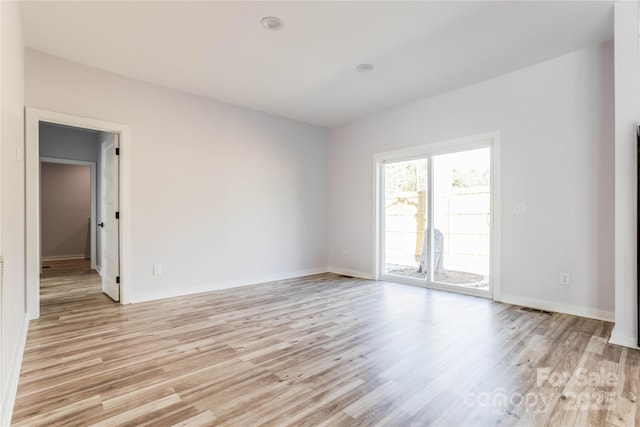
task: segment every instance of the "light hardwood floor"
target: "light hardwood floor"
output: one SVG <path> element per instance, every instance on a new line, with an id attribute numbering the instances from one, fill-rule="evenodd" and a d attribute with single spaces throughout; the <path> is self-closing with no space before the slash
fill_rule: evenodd
<path id="1" fill-rule="evenodd" d="M 534 425 L 640 425 L 637 398 L 640 369 L 640 352 L 607 344 L 611 323 L 558 314 L 548 315 L 521 311 L 516 307 L 483 299 L 382 282 L 373 282 L 328 274 L 126 306 L 115 304 L 100 292 L 99 277 L 83 268 L 73 276 L 51 274 L 42 280 L 42 317 L 30 326 L 13 420 L 15 426 L 130 425 L 322 426 L 415 425 L 459 426 Z"/>

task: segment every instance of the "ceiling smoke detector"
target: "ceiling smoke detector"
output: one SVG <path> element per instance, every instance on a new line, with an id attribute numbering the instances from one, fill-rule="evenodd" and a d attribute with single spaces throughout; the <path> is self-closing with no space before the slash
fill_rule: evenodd
<path id="1" fill-rule="evenodd" d="M 374 67 L 372 64 L 369 64 L 365 63 L 363 64 L 359 64 L 356 68 L 356 70 L 360 72 L 365 73 L 373 71 Z"/>
<path id="2" fill-rule="evenodd" d="M 269 30 L 277 30 L 281 28 L 282 28 L 283 24 L 282 20 L 280 18 L 276 17 L 269 17 L 271 16 L 262 18 L 261 23 L 263 27 Z"/>

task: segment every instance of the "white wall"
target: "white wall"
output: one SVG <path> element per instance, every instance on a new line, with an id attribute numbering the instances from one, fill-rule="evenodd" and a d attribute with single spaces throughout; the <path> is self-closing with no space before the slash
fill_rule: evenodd
<path id="1" fill-rule="evenodd" d="M 2 320 L 0 386 L 2 413 L 0 417 L 0 425 L 6 425 L 11 410 L 16 389 L 22 350 L 26 331 L 24 262 L 24 163 L 21 157 L 24 147 L 24 121 L 23 117 L 24 97 L 23 73 L 24 55 L 21 24 L 18 8 L 15 2 L 1 1 L 0 6 L 1 21 L 0 26 L 0 102 L 1 106 L 0 133 L 0 207 L 1 247 L 4 258 L 4 282 L 2 290 Z"/>
<path id="2" fill-rule="evenodd" d="M 132 232 L 132 294 L 135 301 L 205 290 L 325 270 L 327 263 L 326 211 L 327 195 L 327 130 L 169 90 L 32 51 L 26 50 L 25 88 L 26 104 L 33 107 L 130 125 L 132 145 L 130 152 L 122 152 L 131 159 L 131 210 L 121 215 L 130 215 Z M 152 276 L 153 263 L 163 264 L 163 276 Z"/>
<path id="3" fill-rule="evenodd" d="M 614 23 L 615 33 L 615 201 L 615 324 L 611 337 L 611 342 L 632 347 L 637 347 L 637 202 L 637 126 L 640 121 L 639 97 L 640 81 L 638 27 L 638 2 L 616 2 L 615 7 Z"/>
<path id="4" fill-rule="evenodd" d="M 485 82 L 369 117 L 330 131 L 330 265 L 332 270 L 373 276 L 374 214 L 373 154 L 381 152 L 493 131 L 501 131 L 502 210 L 501 261 L 502 300 L 608 319 L 613 319 L 614 242 L 613 179 L 614 162 L 613 133 L 613 45 L 608 44 L 577 52 Z M 513 206 L 517 201 L 527 203 L 526 215 L 513 215 Z M 559 286 L 560 271 L 571 272 L 571 286 Z"/>
<path id="5" fill-rule="evenodd" d="M 41 249 L 43 259 L 89 258 L 91 253 L 90 229 L 91 205 L 91 170 L 89 166 L 84 166 L 54 163 L 41 163 Z"/>

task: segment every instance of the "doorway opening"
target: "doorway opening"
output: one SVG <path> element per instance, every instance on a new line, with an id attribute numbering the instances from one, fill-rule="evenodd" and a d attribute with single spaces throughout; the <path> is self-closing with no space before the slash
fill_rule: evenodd
<path id="1" fill-rule="evenodd" d="M 41 157 L 41 191 L 40 195 L 41 217 L 41 258 L 43 271 L 56 265 L 86 265 L 87 269 L 94 270 L 98 267 L 95 223 L 96 219 L 96 163 L 93 162 Z"/>
<path id="2" fill-rule="evenodd" d="M 27 307 L 31 320 L 40 317 L 41 295 L 45 295 L 49 304 L 52 295 L 69 298 L 73 295 L 82 295 L 91 285 L 115 301 L 126 303 L 128 267 L 122 260 L 129 249 L 127 226 L 120 213 L 128 205 L 128 166 L 120 152 L 128 140 L 128 126 L 41 110 L 27 108 L 26 146 L 27 198 Z M 79 287 L 72 287 L 74 280 Z"/>
<path id="3" fill-rule="evenodd" d="M 102 291 L 115 301 L 119 300 L 119 287 L 117 282 L 119 274 L 118 235 L 112 232 L 118 223 L 111 218 L 118 210 L 117 195 L 119 189 L 117 171 L 119 163 L 115 148 L 118 141 L 118 134 L 40 121 L 39 126 L 40 180 L 40 204 L 41 278 L 56 279 L 46 281 L 48 294 L 47 303 L 54 304 L 57 293 L 51 289 L 59 286 L 61 277 L 83 275 L 75 278 L 77 283 L 87 281 L 92 272 L 97 272 L 102 278 Z M 72 295 L 72 289 L 66 289 L 68 295 Z"/>
<path id="4" fill-rule="evenodd" d="M 498 135 L 483 135 L 406 150 L 376 155 L 377 183 L 377 243 L 376 264 L 377 276 L 385 280 L 487 297 L 495 296 L 494 288 L 496 283 L 494 275 L 497 270 L 495 212 L 498 185 L 496 177 L 498 146 Z"/>

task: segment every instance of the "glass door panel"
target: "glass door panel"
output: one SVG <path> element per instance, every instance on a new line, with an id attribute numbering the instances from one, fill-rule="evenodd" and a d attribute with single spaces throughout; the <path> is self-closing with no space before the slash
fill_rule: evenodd
<path id="1" fill-rule="evenodd" d="M 424 251 L 427 233 L 428 199 L 428 158 L 418 159 L 384 164 L 384 269 L 384 273 L 396 276 L 425 280 L 428 265 L 427 255 Z"/>
<path id="2" fill-rule="evenodd" d="M 432 157 L 433 181 L 433 207 L 434 227 L 433 231 L 434 251 L 434 282 L 483 289 L 488 289 L 490 266 L 491 218 L 491 199 L 490 184 L 491 152 L 489 147 L 475 150 L 440 155 Z"/>

